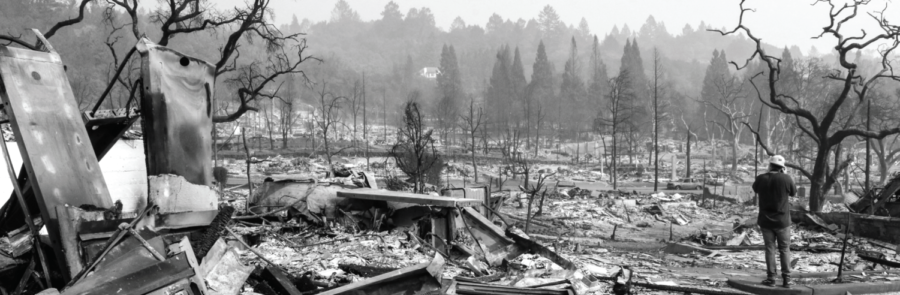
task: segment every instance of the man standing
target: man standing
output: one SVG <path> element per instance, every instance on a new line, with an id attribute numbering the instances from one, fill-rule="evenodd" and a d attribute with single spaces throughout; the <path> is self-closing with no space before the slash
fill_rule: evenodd
<path id="1" fill-rule="evenodd" d="M 767 268 L 767 279 L 761 283 L 770 286 L 775 286 L 776 264 L 776 244 L 779 253 L 783 280 L 783 287 L 789 288 L 793 283 L 790 276 L 791 271 L 790 264 L 791 260 L 790 245 L 791 232 L 790 205 L 789 198 L 796 195 L 796 187 L 790 176 L 784 173 L 785 167 L 785 159 L 779 155 L 773 155 L 769 161 L 768 172 L 757 176 L 752 188 L 759 196 L 759 205 L 758 222 L 765 242 L 765 257 Z"/>

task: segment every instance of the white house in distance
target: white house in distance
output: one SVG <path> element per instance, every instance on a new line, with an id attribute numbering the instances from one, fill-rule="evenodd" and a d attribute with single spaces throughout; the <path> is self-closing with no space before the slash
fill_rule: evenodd
<path id="1" fill-rule="evenodd" d="M 440 70 L 436 67 L 425 67 L 418 71 L 420 76 L 430 79 L 436 79 L 438 74 L 440 74 Z"/>

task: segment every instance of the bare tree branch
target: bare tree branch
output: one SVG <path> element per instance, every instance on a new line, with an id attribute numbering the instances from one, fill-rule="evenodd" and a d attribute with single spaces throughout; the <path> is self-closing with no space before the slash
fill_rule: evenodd
<path id="1" fill-rule="evenodd" d="M 760 140 L 760 136 L 758 132 L 747 122 L 741 122 L 749 131 L 755 135 L 756 141 L 759 145 L 765 151 L 767 155 L 772 156 L 776 154 L 764 143 Z M 786 162 L 785 166 L 799 171 L 806 177 L 810 179 L 813 175 L 802 167 L 793 163 Z"/>
<path id="2" fill-rule="evenodd" d="M 64 27 L 76 24 L 82 21 L 84 16 L 84 12 L 85 8 L 88 3 L 94 0 L 82 0 L 79 8 L 79 12 L 77 17 L 56 23 L 51 29 L 50 28 L 47 32 L 43 33 L 44 37 L 48 39 L 55 35 L 58 30 Z"/>
<path id="3" fill-rule="evenodd" d="M 9 42 L 8 44 L 16 44 L 26 48 L 32 50 L 38 51 L 39 49 L 34 45 L 28 43 L 20 39 L 20 37 L 15 37 L 8 35 L 0 35 L 0 40 L 5 40 Z"/>

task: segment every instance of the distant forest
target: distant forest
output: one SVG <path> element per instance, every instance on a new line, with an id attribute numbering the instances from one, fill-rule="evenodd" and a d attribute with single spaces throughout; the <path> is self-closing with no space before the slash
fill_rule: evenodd
<path id="1" fill-rule="evenodd" d="M 742 36 L 722 36 L 718 33 L 708 31 L 713 26 L 702 22 L 696 28 L 689 24 L 679 24 L 682 33 L 672 36 L 665 23 L 656 21 L 653 16 L 648 16 L 641 28 L 615 27 L 609 32 L 592 31 L 584 18 L 579 24 L 565 24 L 551 5 L 547 6 L 530 19 L 506 19 L 496 12 L 487 20 L 464 20 L 457 17 L 451 25 L 449 31 L 442 30 L 436 26 L 433 12 L 427 7 L 403 9 L 393 2 L 385 4 L 381 19 L 362 21 L 354 10 L 343 1 L 338 1 L 329 21 L 313 23 L 296 14 L 290 24 L 281 29 L 287 32 L 305 32 L 309 41 L 312 53 L 327 60 L 338 60 L 357 72 L 363 72 L 386 79 L 396 79 L 412 70 L 439 66 L 442 45 L 452 45 L 455 49 L 465 92 L 481 96 L 487 87 L 498 51 L 503 45 L 518 49 L 524 62 L 528 65 L 534 60 L 539 43 L 543 41 L 549 61 L 555 73 L 560 76 L 570 51 L 570 39 L 574 38 L 579 50 L 578 62 L 585 64 L 589 62 L 594 35 L 599 38 L 601 58 L 610 73 L 618 73 L 626 41 L 633 38 L 639 46 L 641 55 L 646 59 L 651 56 L 654 48 L 658 48 L 672 84 L 681 92 L 693 96 L 699 95 L 706 67 L 710 62 L 714 50 L 725 51 L 729 57 L 747 58 L 752 52 L 754 44 Z M 788 48 L 795 58 L 803 56 L 800 49 L 795 45 Z M 579 75 L 588 78 L 588 66 L 583 66 Z M 524 73 L 527 78 L 531 76 L 532 66 L 525 66 Z M 780 52 L 781 48 L 767 47 L 770 52 Z M 650 70 L 650 64 L 644 64 L 646 72 Z M 556 78 L 557 89 L 562 79 Z"/>
<path id="2" fill-rule="evenodd" d="M 298 110 L 298 101 L 320 110 L 326 96 L 346 98 L 340 116 L 355 122 L 346 131 L 361 125 L 359 97 L 366 97 L 370 121 L 398 124 L 401 105 L 413 96 L 423 103 L 437 128 L 446 129 L 444 133 L 461 133 L 459 120 L 470 101 L 484 110 L 491 135 L 495 140 L 511 128 L 519 130 L 527 143 L 538 144 L 541 135 L 570 140 L 594 131 L 607 133 L 611 123 L 610 83 L 623 73 L 623 62 L 630 62 L 635 106 L 631 128 L 639 135 L 631 145 L 638 146 L 648 137 L 647 123 L 659 119 L 663 138 L 682 138 L 689 126 L 699 139 L 709 139 L 713 132 L 717 138 L 749 141 L 749 133 L 731 134 L 724 128 L 709 125 L 718 115 L 712 110 L 713 72 L 735 80 L 743 91 L 744 109 L 755 106 L 756 111 L 745 110 L 747 120 L 754 121 L 759 115 L 759 103 L 745 81 L 747 69 L 739 72 L 727 61 L 742 61 L 754 52 L 754 43 L 741 34 L 725 36 L 711 31 L 713 24 L 669 24 L 683 27 L 678 34 L 671 34 L 664 23 L 649 15 L 641 28 L 615 27 L 609 32 L 592 31 L 583 18 L 579 24 L 565 24 L 550 4 L 529 19 L 507 19 L 497 12 L 486 21 L 455 19 L 448 31 L 436 27 L 434 13 L 427 7 L 401 7 L 393 2 L 386 3 L 379 19 L 364 21 L 346 1 L 337 0 L 329 20 L 312 23 L 299 12 L 277 11 L 279 16 L 291 16 L 290 23 L 278 26 L 283 35 L 300 34 L 308 47 L 304 54 L 317 58 L 301 64 L 302 73 L 283 75 L 265 87 L 283 99 L 258 99 L 251 102 L 259 110 Z M 131 33 L 132 17 L 113 5 L 95 1 L 87 3 L 83 20 L 63 30 L 50 40 L 60 53 L 67 66 L 70 82 L 83 109 L 91 108 L 105 88 L 124 54 L 138 41 Z M 0 32 L 30 38 L 29 28 L 45 29 L 59 21 L 77 16 L 79 1 L 29 0 L 0 1 Z M 238 63 L 247 65 L 245 70 L 220 75 L 216 87 L 217 112 L 222 115 L 237 108 L 243 73 L 266 70 L 267 42 L 250 36 L 240 40 Z M 217 60 L 229 26 L 172 37 L 167 46 L 204 60 Z M 144 6 L 137 11 L 138 28 L 152 40 L 161 34 L 158 23 L 165 15 L 165 9 Z M 834 62 L 830 52 L 811 58 L 804 57 L 798 47 L 778 48 L 764 44 L 764 49 L 797 62 L 830 67 Z M 655 75 L 664 114 L 649 120 L 651 87 Z M 103 108 L 122 108 L 128 98 L 128 87 L 115 87 Z M 436 79 L 423 78 L 417 73 L 425 67 L 437 67 L 445 72 Z M 208 11 L 229 11 L 211 1 L 202 3 Z M 133 63 L 125 71 L 138 71 L 140 65 Z M 293 120 L 286 124 L 312 124 Z"/>

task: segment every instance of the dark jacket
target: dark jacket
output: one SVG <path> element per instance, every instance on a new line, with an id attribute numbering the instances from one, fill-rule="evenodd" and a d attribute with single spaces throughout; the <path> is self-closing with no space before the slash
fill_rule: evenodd
<path id="1" fill-rule="evenodd" d="M 789 175 L 778 172 L 771 171 L 757 176 L 752 188 L 759 196 L 759 205 L 758 224 L 760 227 L 772 229 L 779 229 L 787 227 L 791 225 L 790 214 L 790 206 L 789 197 L 796 196 L 796 187 L 793 181 Z"/>

